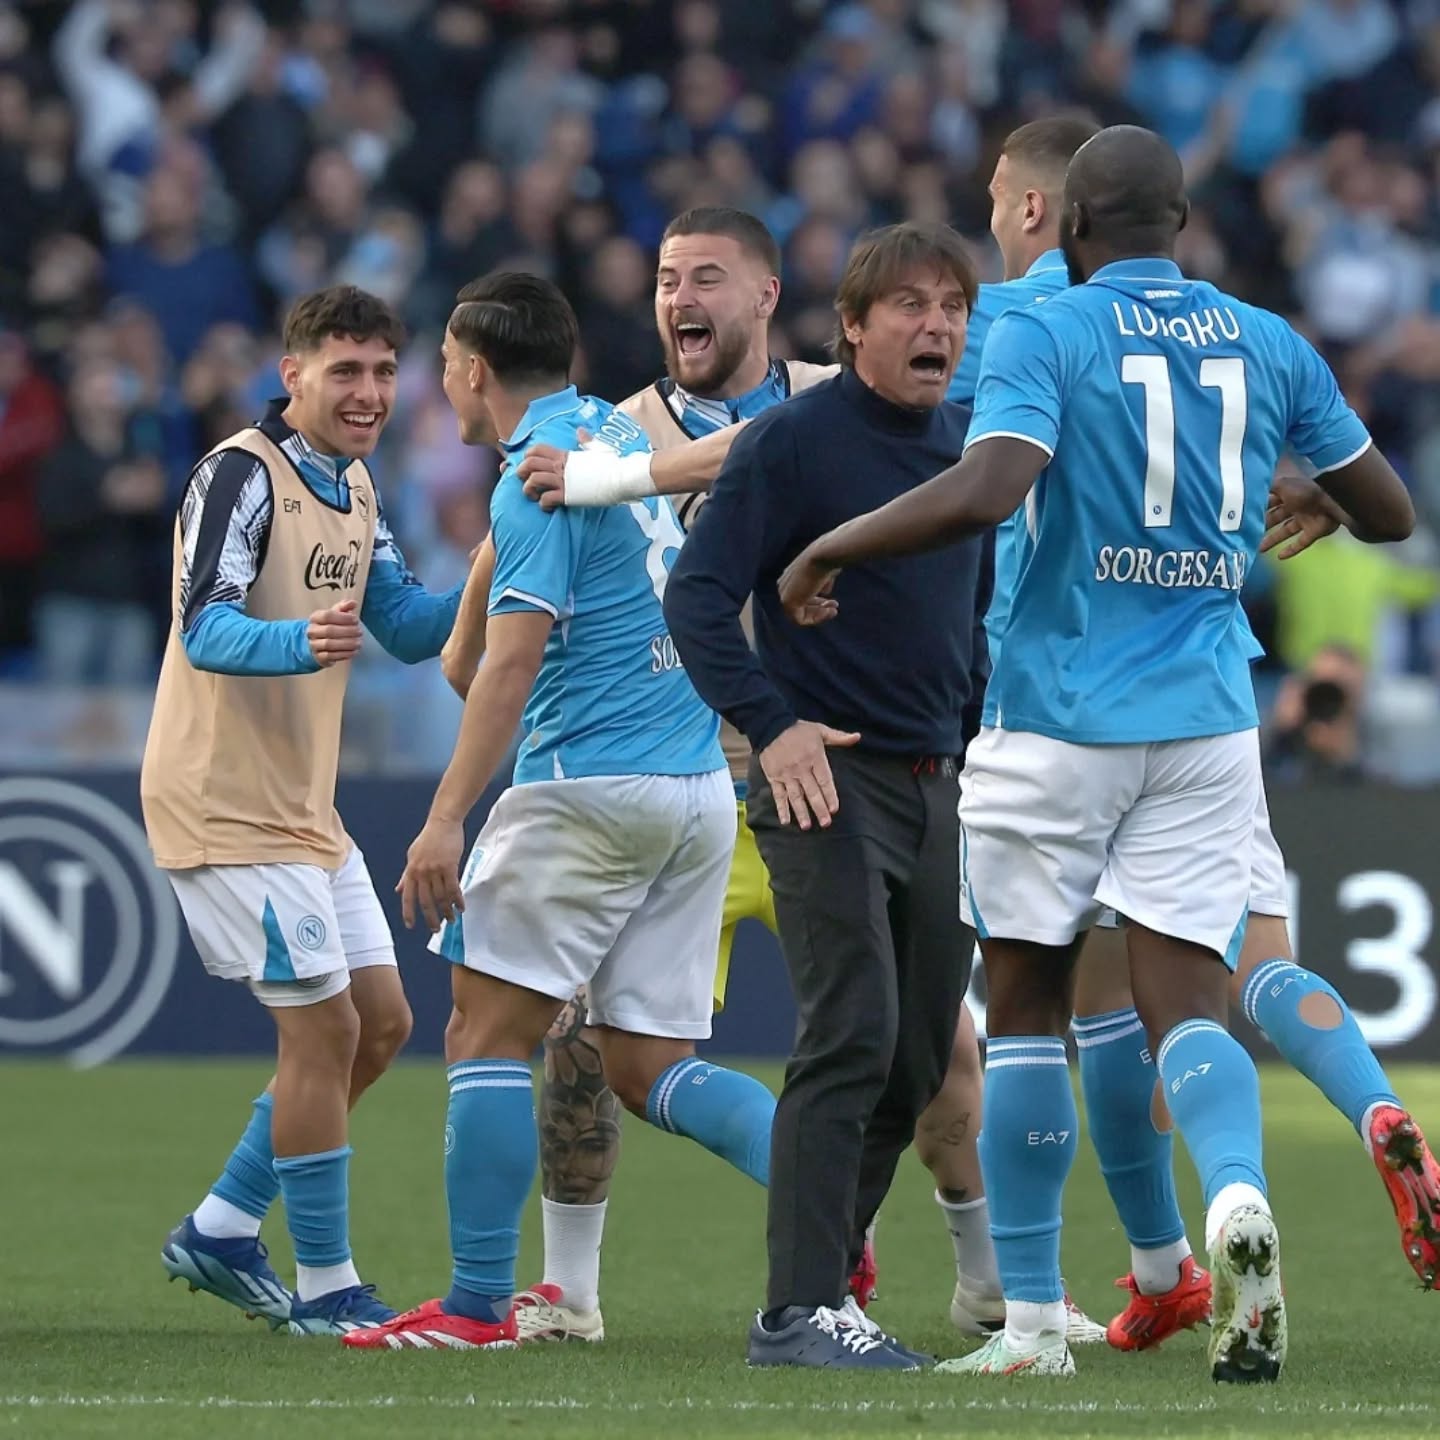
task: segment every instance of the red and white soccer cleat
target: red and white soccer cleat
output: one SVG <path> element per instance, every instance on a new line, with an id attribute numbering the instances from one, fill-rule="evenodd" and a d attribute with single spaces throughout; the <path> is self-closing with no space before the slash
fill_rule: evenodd
<path id="1" fill-rule="evenodd" d="M 519 1341 L 514 1310 L 500 1323 L 484 1322 L 445 1312 L 440 1299 L 433 1299 L 412 1310 L 402 1313 L 378 1328 L 352 1331 L 341 1338 L 341 1343 L 349 1348 L 402 1350 L 406 1349 L 431 1350 L 509 1350 L 518 1348 Z"/>
<path id="2" fill-rule="evenodd" d="M 862 1254 L 848 1282 L 849 1293 L 863 1311 L 877 1296 L 878 1270 L 872 1230 L 867 1232 Z"/>
<path id="3" fill-rule="evenodd" d="M 1133 1274 L 1115 1281 L 1117 1287 L 1128 1289 L 1131 1297 L 1124 1311 L 1109 1322 L 1105 1336 L 1111 1347 L 1125 1351 L 1139 1351 L 1157 1347 L 1172 1335 L 1209 1321 L 1212 1305 L 1212 1282 L 1210 1274 L 1196 1263 L 1192 1255 L 1181 1263 L 1178 1283 L 1169 1291 L 1156 1295 L 1144 1295 L 1138 1289 Z"/>
<path id="4" fill-rule="evenodd" d="M 1403 1254 L 1426 1290 L 1434 1289 L 1440 1279 L 1440 1168 L 1415 1120 L 1399 1106 L 1381 1105 L 1371 1113 L 1367 1142 L 1373 1161 L 1385 1185 L 1400 1228 Z"/>

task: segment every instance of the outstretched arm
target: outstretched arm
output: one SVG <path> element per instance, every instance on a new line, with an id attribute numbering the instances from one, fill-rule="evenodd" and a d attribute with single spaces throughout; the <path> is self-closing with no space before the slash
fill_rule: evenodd
<path id="1" fill-rule="evenodd" d="M 599 507 L 621 504 L 652 495 L 681 495 L 709 491 L 745 421 L 699 439 L 658 452 L 620 456 L 605 448 L 567 452 L 542 444 L 531 447 L 519 468 L 527 496 L 549 510 L 560 506 Z"/>
<path id="2" fill-rule="evenodd" d="M 1036 442 L 1003 436 L 978 439 L 956 465 L 882 507 L 843 524 L 812 542 L 788 567 L 779 581 L 782 604 L 797 623 L 812 624 L 833 617 L 835 606 L 824 599 L 841 569 L 865 560 L 914 554 L 941 548 L 991 528 L 1015 513 L 1050 459 L 1050 451 Z"/>

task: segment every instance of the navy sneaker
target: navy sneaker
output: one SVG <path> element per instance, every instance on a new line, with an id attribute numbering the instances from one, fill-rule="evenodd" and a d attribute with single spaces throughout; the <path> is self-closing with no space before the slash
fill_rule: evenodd
<path id="1" fill-rule="evenodd" d="M 895 1337 L 883 1331 L 860 1305 L 853 1293 L 847 1295 L 841 1310 L 835 1313 L 840 1324 L 849 1324 L 863 1331 L 895 1352 L 914 1361 L 922 1367 L 935 1364 L 935 1357 L 912 1349 Z"/>
<path id="2" fill-rule="evenodd" d="M 851 1323 L 843 1313 L 823 1306 L 810 1311 L 791 1306 L 784 1314 L 789 1320 L 780 1329 L 768 1330 L 758 1313 L 750 1332 L 747 1362 L 750 1367 L 773 1366 L 795 1366 L 815 1368 L 848 1368 L 868 1370 L 918 1371 L 922 1365 L 910 1352 L 902 1353 Z"/>
<path id="3" fill-rule="evenodd" d="M 372 1284 L 348 1287 L 304 1302 L 296 1295 L 290 1311 L 289 1330 L 295 1335 L 327 1335 L 342 1336 L 358 1330 L 376 1329 L 396 1318 L 397 1312 L 378 1298 L 375 1293 L 376 1287 Z"/>
<path id="4" fill-rule="evenodd" d="M 161 1251 L 162 1264 L 172 1280 L 185 1278 L 192 1291 L 205 1291 L 241 1309 L 249 1318 L 264 1317 L 274 1330 L 289 1321 L 294 1298 L 269 1265 L 267 1248 L 256 1238 L 218 1238 L 204 1235 L 196 1229 L 192 1215 L 188 1215 L 170 1233 Z"/>

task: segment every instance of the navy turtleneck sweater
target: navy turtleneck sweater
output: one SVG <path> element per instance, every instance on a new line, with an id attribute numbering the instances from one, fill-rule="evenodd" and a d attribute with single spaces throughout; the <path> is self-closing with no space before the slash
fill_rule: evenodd
<path id="1" fill-rule="evenodd" d="M 959 755 L 976 730 L 988 664 L 982 625 L 993 574 L 993 536 L 977 537 L 929 555 L 875 561 L 843 572 L 835 585 L 838 617 L 819 627 L 799 627 L 788 620 L 779 603 L 777 580 L 789 561 L 815 537 L 920 485 L 960 459 L 970 414 L 954 403 L 916 412 L 887 402 L 846 367 L 837 377 L 808 389 L 752 421 L 738 437 L 668 579 L 663 605 L 669 630 L 694 686 L 704 700 L 740 730 L 758 752 L 798 718 L 861 732 L 860 750 L 913 757 Z M 755 652 L 746 642 L 739 615 L 754 592 Z"/>

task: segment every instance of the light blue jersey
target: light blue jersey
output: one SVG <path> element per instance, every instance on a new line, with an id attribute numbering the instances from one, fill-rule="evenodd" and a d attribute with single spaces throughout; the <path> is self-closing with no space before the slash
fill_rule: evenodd
<path id="1" fill-rule="evenodd" d="M 968 324 L 965 348 L 946 397 L 973 409 L 985 341 L 996 318 L 1010 310 L 1039 304 L 1069 287 L 1068 273 L 1062 250 L 1054 249 L 1037 258 L 1024 275 L 1005 282 L 981 284 Z M 1018 515 L 996 526 L 993 595 L 984 619 L 992 671 L 1009 618 L 1011 599 L 1019 569 Z M 982 723 L 994 724 L 994 704 L 988 686 Z"/>
<path id="2" fill-rule="evenodd" d="M 1279 317 L 1236 300 L 1206 282 L 1188 280 L 1166 259 L 1137 259 L 1103 266 L 1087 283 L 996 320 L 986 344 L 968 446 L 994 436 L 1032 440 L 1051 457 L 1025 505 L 1011 613 L 990 682 L 994 724 L 1079 743 L 1132 743 L 1225 734 L 1258 724 L 1249 669 L 1256 642 L 1240 618 L 1239 594 L 1262 537 L 1267 496 L 1277 460 L 1288 448 L 1323 472 L 1354 460 L 1371 442 L 1320 356 Z"/>
<path id="3" fill-rule="evenodd" d="M 684 537 L 668 500 L 659 497 L 611 508 L 545 510 L 525 497 L 517 468 L 529 446 L 540 442 L 565 450 L 579 449 L 578 429 L 622 455 L 650 448 L 640 426 L 605 402 L 568 388 L 532 402 L 503 450 L 507 461 L 492 498 L 492 525 L 497 561 L 487 610 L 492 615 L 539 609 L 556 618 L 523 719 L 526 730 L 514 771 L 514 783 L 605 775 L 690 775 L 725 767 L 718 740 L 719 720 L 698 697 L 682 667 L 664 621 L 661 603 L 667 575 Z"/>
<path id="4" fill-rule="evenodd" d="M 947 399 L 973 408 L 981 366 L 983 348 L 994 321 L 1009 310 L 1041 303 L 1069 286 L 1066 263 L 1061 249 L 1053 249 L 1039 256 L 1023 275 L 1007 281 L 981 284 L 968 322 L 965 347 L 947 392 Z"/>

